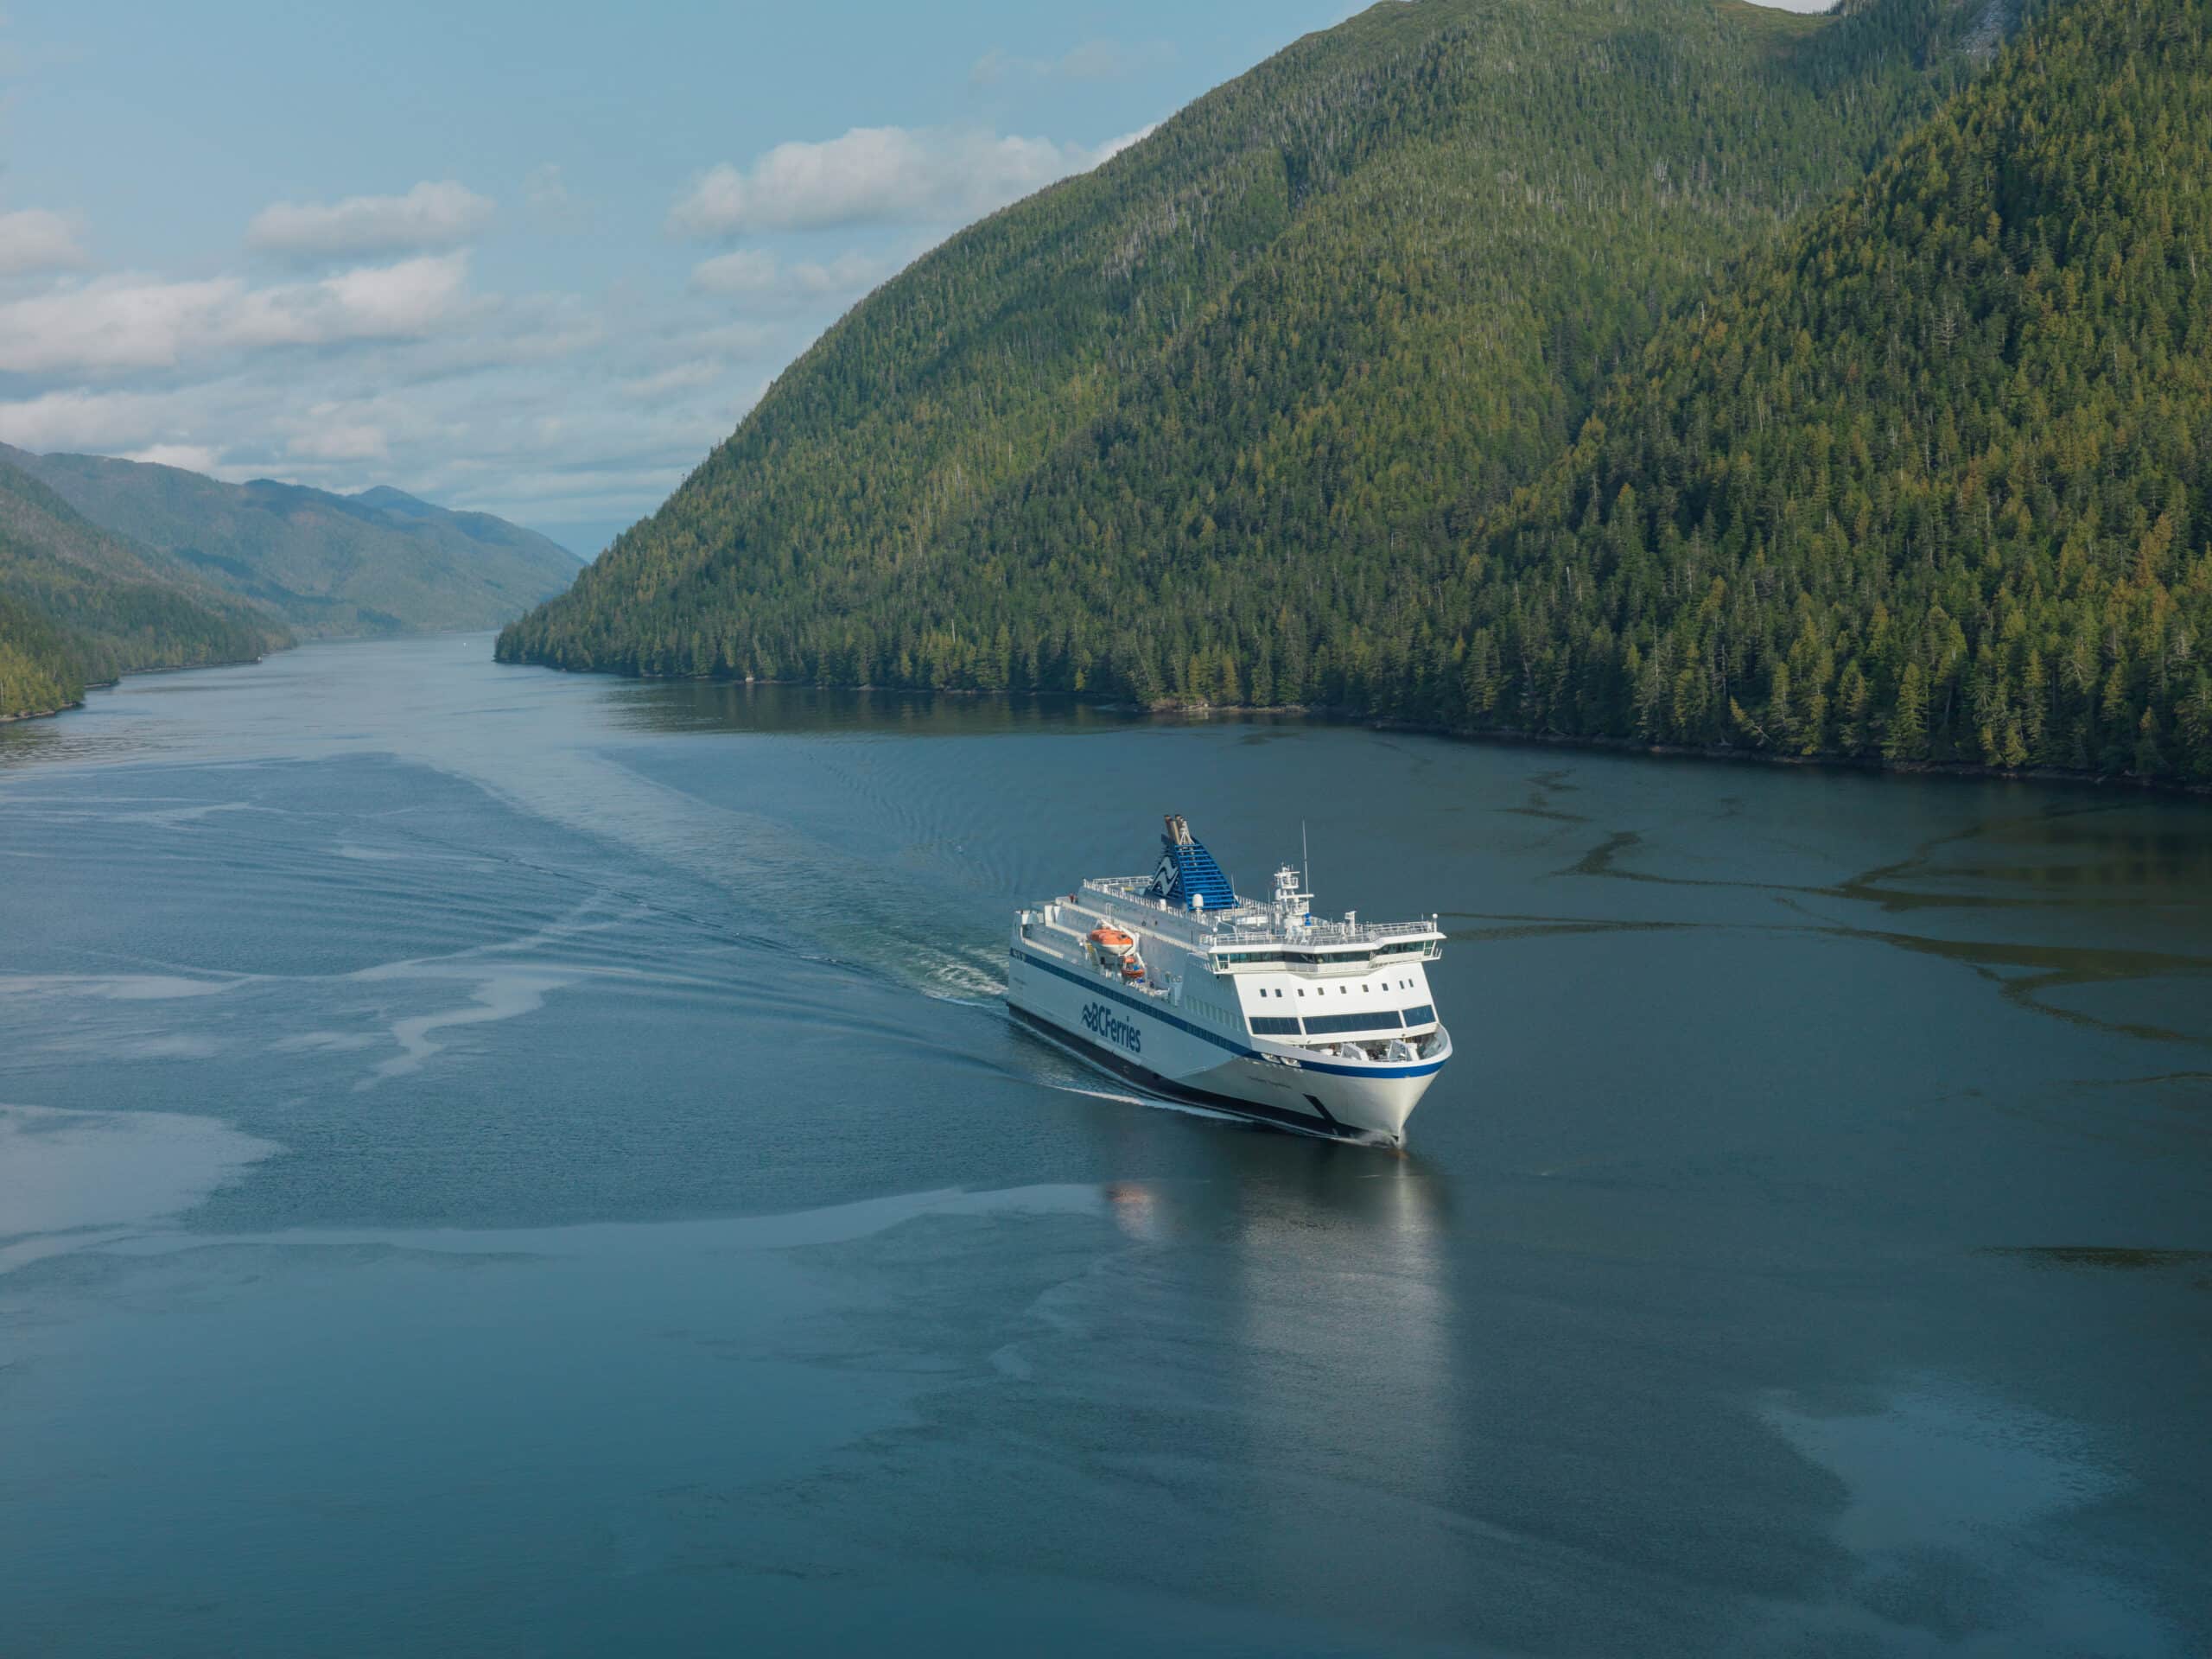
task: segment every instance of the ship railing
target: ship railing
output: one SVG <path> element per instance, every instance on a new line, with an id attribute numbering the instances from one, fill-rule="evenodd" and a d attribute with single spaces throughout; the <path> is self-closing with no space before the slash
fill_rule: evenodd
<path id="1" fill-rule="evenodd" d="M 1234 910 L 1193 912 L 1181 911 L 1145 893 L 1149 877 L 1091 879 L 1083 883 L 1083 892 L 1094 899 L 1142 914 L 1146 925 L 1177 937 L 1200 949 L 1313 945 L 1367 945 L 1443 938 L 1437 915 L 1403 922 L 1382 923 L 1345 922 L 1312 918 L 1294 925 L 1282 925 L 1269 907 L 1243 904 Z"/>

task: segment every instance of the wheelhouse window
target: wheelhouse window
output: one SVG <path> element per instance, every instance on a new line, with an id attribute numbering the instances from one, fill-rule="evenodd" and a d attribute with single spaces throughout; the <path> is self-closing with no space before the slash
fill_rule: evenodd
<path id="1" fill-rule="evenodd" d="M 1376 1031 L 1395 1031 L 1401 1028 L 1396 1011 L 1382 1010 L 1372 1012 L 1311 1017 L 1305 1020 L 1305 1029 L 1307 1035 L 1325 1035 Z"/>

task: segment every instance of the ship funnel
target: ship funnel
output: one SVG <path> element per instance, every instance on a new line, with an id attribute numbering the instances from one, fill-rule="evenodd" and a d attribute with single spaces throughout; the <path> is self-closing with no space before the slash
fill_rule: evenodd
<path id="1" fill-rule="evenodd" d="M 1181 815 L 1169 814 L 1165 817 L 1166 830 L 1161 838 L 1163 853 L 1145 896 L 1165 900 L 1171 907 L 1193 911 L 1235 909 L 1239 902 L 1230 880 L 1202 843 L 1192 836 L 1186 821 Z"/>

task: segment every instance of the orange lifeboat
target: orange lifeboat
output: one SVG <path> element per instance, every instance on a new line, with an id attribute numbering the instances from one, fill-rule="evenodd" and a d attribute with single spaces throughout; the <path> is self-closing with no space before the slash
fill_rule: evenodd
<path id="1" fill-rule="evenodd" d="M 1135 940 L 1128 933 L 1109 925 L 1102 925 L 1091 931 L 1089 936 L 1090 941 L 1102 950 L 1123 955 L 1135 948 Z"/>
<path id="2" fill-rule="evenodd" d="M 1143 977 L 1145 969 L 1141 959 L 1134 953 L 1123 957 L 1121 966 L 1121 971 L 1124 980 L 1134 981 Z"/>

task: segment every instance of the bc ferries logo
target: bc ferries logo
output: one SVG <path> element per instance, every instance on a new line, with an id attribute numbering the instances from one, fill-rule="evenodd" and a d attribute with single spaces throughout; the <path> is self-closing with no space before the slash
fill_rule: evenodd
<path id="1" fill-rule="evenodd" d="M 1131 1022 L 1122 1019 L 1107 1005 L 1094 1003 L 1086 1007 L 1083 1014 L 1083 1024 L 1091 1033 L 1134 1053 L 1141 1052 L 1141 1032 Z"/>

